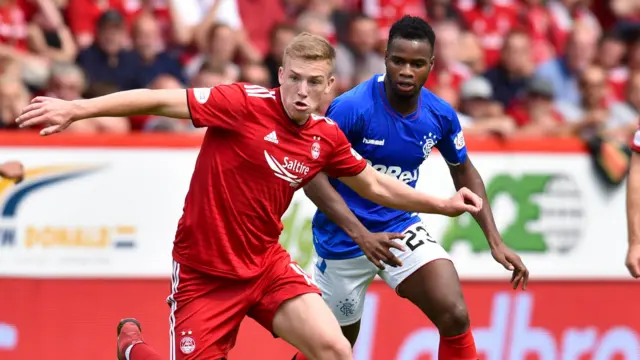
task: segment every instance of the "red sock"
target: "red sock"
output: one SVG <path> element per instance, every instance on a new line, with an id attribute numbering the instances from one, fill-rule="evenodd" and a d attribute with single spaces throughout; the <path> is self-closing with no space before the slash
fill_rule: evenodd
<path id="1" fill-rule="evenodd" d="M 293 359 L 294 360 L 308 360 L 301 352 L 297 352 Z"/>
<path id="2" fill-rule="evenodd" d="M 138 343 L 132 347 L 129 356 L 129 360 L 163 360 L 163 358 L 154 351 L 150 346 L 145 343 Z"/>
<path id="3" fill-rule="evenodd" d="M 451 337 L 440 337 L 438 360 L 478 360 L 474 339 L 470 329 L 463 334 Z"/>

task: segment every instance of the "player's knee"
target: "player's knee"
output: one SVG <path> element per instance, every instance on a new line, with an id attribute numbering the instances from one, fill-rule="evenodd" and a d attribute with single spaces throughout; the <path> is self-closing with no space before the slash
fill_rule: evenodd
<path id="1" fill-rule="evenodd" d="M 332 360 L 352 360 L 352 354 L 351 345 L 347 339 L 340 334 L 336 334 L 317 342 L 311 351 L 313 359 Z"/>
<path id="2" fill-rule="evenodd" d="M 445 311 L 442 314 L 436 322 L 436 325 L 443 336 L 455 336 L 464 333 L 470 327 L 470 321 L 467 308 L 463 300 L 453 304 Z"/>

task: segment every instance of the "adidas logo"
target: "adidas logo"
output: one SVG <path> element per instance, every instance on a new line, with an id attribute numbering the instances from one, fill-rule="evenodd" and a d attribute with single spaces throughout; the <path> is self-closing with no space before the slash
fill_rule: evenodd
<path id="1" fill-rule="evenodd" d="M 279 143 L 275 130 L 273 131 L 264 137 L 264 140 L 277 144 Z"/>

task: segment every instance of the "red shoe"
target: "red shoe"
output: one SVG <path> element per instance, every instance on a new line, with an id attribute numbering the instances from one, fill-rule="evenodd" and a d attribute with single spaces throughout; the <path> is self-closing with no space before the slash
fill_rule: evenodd
<path id="1" fill-rule="evenodd" d="M 141 326 L 139 322 L 135 319 L 131 318 L 125 318 L 120 321 L 117 328 L 117 354 L 118 360 L 126 360 L 125 353 L 128 347 L 133 344 L 142 343 L 143 341 L 141 330 Z"/>

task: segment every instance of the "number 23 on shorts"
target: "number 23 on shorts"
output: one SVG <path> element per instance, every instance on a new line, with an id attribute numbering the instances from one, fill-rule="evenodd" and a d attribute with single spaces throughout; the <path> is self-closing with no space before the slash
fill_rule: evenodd
<path id="1" fill-rule="evenodd" d="M 428 232 L 423 225 L 419 224 L 417 226 L 413 226 L 408 229 L 403 233 L 405 236 L 402 241 L 404 241 L 407 247 L 412 251 L 425 244 L 424 239 L 432 243 L 436 243 Z"/>

